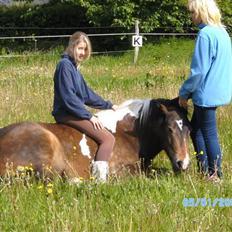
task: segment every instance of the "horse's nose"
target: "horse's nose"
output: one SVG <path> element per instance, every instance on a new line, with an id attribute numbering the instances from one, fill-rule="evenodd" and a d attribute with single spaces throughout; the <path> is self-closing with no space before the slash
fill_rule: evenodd
<path id="1" fill-rule="evenodd" d="M 177 162 L 177 166 L 180 168 L 178 169 L 185 170 L 188 168 L 188 167 L 190 163 L 189 155 L 187 154 L 184 160 L 178 160 Z"/>
<path id="2" fill-rule="evenodd" d="M 177 161 L 178 166 L 181 170 L 183 167 L 183 161 L 179 160 L 181 161 Z"/>

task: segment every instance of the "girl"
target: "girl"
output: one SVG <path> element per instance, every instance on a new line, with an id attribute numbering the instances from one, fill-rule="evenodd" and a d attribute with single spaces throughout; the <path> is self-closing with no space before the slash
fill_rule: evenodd
<path id="1" fill-rule="evenodd" d="M 109 170 L 108 161 L 112 152 L 115 140 L 114 136 L 109 131 L 105 129 L 101 122 L 85 108 L 85 105 L 99 109 L 116 109 L 117 105 L 112 105 L 111 101 L 105 101 L 90 88 L 89 88 L 82 75 L 79 68 L 81 63 L 89 58 L 91 54 L 91 44 L 89 39 L 85 33 L 81 32 L 75 32 L 70 38 L 68 46 L 56 68 L 54 76 L 54 101 L 52 114 L 57 122 L 65 124 L 78 130 L 95 140 L 99 144 L 92 170 L 93 174 L 99 181 L 106 182 Z"/>

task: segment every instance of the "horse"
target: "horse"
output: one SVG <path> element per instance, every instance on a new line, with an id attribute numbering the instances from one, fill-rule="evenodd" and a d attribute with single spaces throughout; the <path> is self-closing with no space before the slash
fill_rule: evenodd
<path id="1" fill-rule="evenodd" d="M 171 100 L 167 99 L 139 99 L 127 100 L 120 105 L 116 111 L 112 110 L 102 110 L 97 112 L 96 115 L 106 128 L 114 134 L 115 138 L 115 145 L 109 162 L 110 172 L 111 175 L 122 176 L 128 171 L 133 174 L 138 173 L 141 169 L 145 171 L 149 169 L 152 160 L 162 149 L 166 152 L 175 173 L 183 171 L 187 169 L 190 162 L 188 150 L 188 140 L 190 132 L 190 127 L 187 116 L 187 111 L 180 107 L 177 98 Z M 53 123 L 31 122 L 19 122 L 7 126 L 0 129 L 0 176 L 5 176 L 10 167 L 14 174 L 18 171 L 19 167 L 31 167 L 33 171 L 40 175 L 49 176 L 56 174 L 67 177 L 69 179 L 82 178 L 87 179 L 91 178 L 91 165 L 94 160 L 96 151 L 98 145 L 89 137 L 75 129 L 63 124 Z"/>

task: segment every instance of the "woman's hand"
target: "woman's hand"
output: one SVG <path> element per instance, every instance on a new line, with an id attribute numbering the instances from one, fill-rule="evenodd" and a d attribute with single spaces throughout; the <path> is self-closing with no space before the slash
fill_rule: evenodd
<path id="1" fill-rule="evenodd" d="M 90 121 L 93 125 L 95 130 L 96 129 L 103 129 L 104 127 L 100 120 L 96 117 L 94 116 L 93 115 L 90 119 Z"/>
<path id="2" fill-rule="evenodd" d="M 118 108 L 118 105 L 113 105 L 112 108 L 115 112 Z"/>
<path id="3" fill-rule="evenodd" d="M 186 109 L 188 108 L 188 99 L 185 99 L 179 96 L 179 103 L 180 107 L 182 107 Z"/>

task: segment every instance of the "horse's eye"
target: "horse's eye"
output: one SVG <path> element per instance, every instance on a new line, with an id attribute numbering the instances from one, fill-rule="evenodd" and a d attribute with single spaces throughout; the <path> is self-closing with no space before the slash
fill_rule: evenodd
<path id="1" fill-rule="evenodd" d="M 174 132 L 173 128 L 169 127 L 168 126 L 168 130 L 171 134 L 172 133 Z"/>

